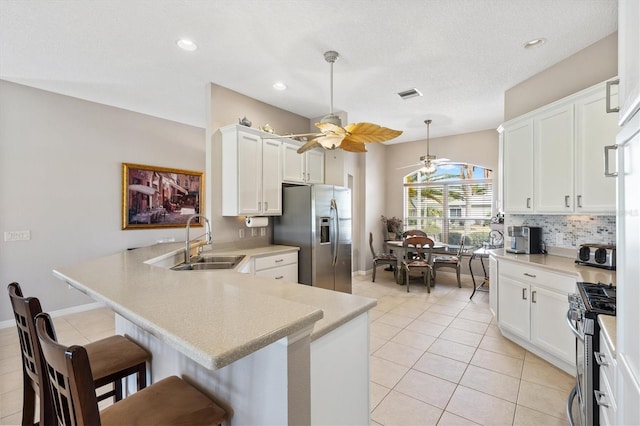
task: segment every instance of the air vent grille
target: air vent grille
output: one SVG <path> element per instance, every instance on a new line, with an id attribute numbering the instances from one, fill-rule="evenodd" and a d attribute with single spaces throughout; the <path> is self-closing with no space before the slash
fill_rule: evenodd
<path id="1" fill-rule="evenodd" d="M 422 96 L 422 94 L 418 89 L 414 88 L 413 88 L 398 93 L 398 94 L 401 98 L 405 100 L 410 98 Z"/>

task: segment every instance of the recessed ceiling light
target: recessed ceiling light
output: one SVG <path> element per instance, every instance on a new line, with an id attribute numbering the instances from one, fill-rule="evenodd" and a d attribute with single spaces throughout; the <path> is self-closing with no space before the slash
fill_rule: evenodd
<path id="1" fill-rule="evenodd" d="M 191 40 L 187 39 L 179 39 L 176 43 L 180 48 L 186 51 L 193 51 L 197 50 L 198 46 Z"/>
<path id="2" fill-rule="evenodd" d="M 286 84 L 285 84 L 282 82 L 275 82 L 272 87 L 276 90 L 281 91 L 286 90 L 287 88 Z"/>
<path id="3" fill-rule="evenodd" d="M 546 42 L 546 39 L 542 38 L 537 38 L 529 41 L 524 44 L 524 48 L 529 49 L 538 47 L 542 45 Z"/>

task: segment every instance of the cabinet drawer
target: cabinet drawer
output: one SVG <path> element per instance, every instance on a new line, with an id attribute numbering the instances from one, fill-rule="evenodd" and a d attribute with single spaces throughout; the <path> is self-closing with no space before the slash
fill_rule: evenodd
<path id="1" fill-rule="evenodd" d="M 616 411 L 617 407 L 612 388 L 601 368 L 600 371 L 600 390 L 596 391 L 596 401 L 598 402 L 600 418 L 600 425 L 616 425 Z"/>
<path id="2" fill-rule="evenodd" d="M 575 291 L 576 279 L 569 276 L 547 271 L 542 269 L 506 261 L 500 261 L 499 266 L 499 274 L 511 277 L 520 281 L 542 287 L 544 287 L 567 294 Z"/>
<path id="3" fill-rule="evenodd" d="M 611 389 L 616 389 L 616 381 L 615 383 L 616 374 L 615 370 L 616 364 L 615 358 L 613 356 L 611 349 L 607 343 L 603 332 L 601 332 L 599 337 L 600 341 L 600 351 L 595 353 L 594 352 L 595 361 L 599 366 L 600 375 L 606 376 L 607 381 L 610 385 Z"/>
<path id="4" fill-rule="evenodd" d="M 293 283 L 297 283 L 298 279 L 298 267 L 297 262 L 293 264 L 285 265 L 284 266 L 257 271 L 255 275 L 260 276 L 266 277 Z"/>
<path id="5" fill-rule="evenodd" d="M 294 252 L 286 253 L 276 255 L 260 257 L 255 258 L 255 272 L 260 271 L 266 269 L 297 263 L 298 259 L 298 251 Z"/>

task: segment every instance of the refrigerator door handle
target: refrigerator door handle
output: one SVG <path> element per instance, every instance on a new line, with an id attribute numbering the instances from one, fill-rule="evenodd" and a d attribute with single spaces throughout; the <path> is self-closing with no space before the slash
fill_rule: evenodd
<path id="1" fill-rule="evenodd" d="M 338 257 L 338 251 L 340 235 L 339 226 L 339 216 L 337 203 L 335 199 L 331 199 L 331 210 L 336 213 L 332 216 L 334 220 L 333 227 L 334 225 L 334 233 L 333 231 L 334 236 L 332 244 L 332 264 L 334 267 L 337 263 Z"/>

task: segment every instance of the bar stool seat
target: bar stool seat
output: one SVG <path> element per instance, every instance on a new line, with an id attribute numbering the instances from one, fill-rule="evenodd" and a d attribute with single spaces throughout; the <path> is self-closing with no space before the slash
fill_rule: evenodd
<path id="1" fill-rule="evenodd" d="M 104 409 L 99 411 L 97 399 L 92 391 L 92 366 L 85 348 L 77 345 L 67 347 L 56 342 L 53 324 L 49 315 L 44 312 L 36 316 L 36 331 L 41 348 L 46 372 L 41 382 L 51 390 L 47 394 L 59 425 L 202 425 L 220 424 L 227 418 L 227 412 L 221 407 L 194 387 L 176 376 L 171 376 L 151 385 Z"/>

